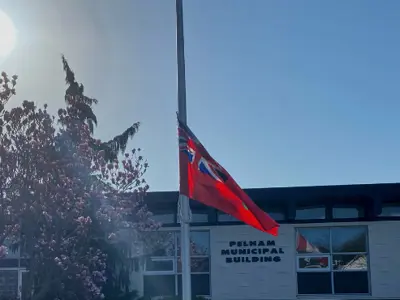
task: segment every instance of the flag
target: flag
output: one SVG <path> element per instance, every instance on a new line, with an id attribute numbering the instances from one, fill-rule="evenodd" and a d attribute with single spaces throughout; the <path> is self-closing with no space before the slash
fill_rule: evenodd
<path id="1" fill-rule="evenodd" d="M 296 234 L 296 248 L 297 252 L 304 253 L 320 253 L 319 249 L 309 242 L 302 234 L 297 231 Z"/>
<path id="2" fill-rule="evenodd" d="M 209 154 L 190 129 L 184 124 L 178 120 L 180 177 L 180 193 L 194 200 L 215 208 L 232 216 L 257 229 L 271 234 L 277 236 L 279 224 L 273 220 L 270 216 L 256 205 L 250 198 L 239 186 L 224 168 L 217 163 Z"/>

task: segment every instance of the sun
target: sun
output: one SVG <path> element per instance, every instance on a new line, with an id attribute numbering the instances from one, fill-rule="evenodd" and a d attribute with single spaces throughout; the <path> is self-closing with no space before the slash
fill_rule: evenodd
<path id="1" fill-rule="evenodd" d="M 16 43 L 16 29 L 12 21 L 8 15 L 2 11 L 0 9 L 0 58 L 6 56 L 10 54 L 14 48 Z"/>

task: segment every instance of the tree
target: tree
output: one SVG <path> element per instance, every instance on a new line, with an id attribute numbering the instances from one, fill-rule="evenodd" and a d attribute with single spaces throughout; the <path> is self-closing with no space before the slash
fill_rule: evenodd
<path id="1" fill-rule="evenodd" d="M 7 250 L 4 245 L 7 240 L 14 247 L 19 247 L 27 259 L 28 274 L 26 284 L 32 299 L 58 299 L 62 300 L 85 299 L 103 299 L 102 288 L 106 282 L 108 255 L 113 243 L 117 242 L 118 230 L 125 228 L 134 235 L 136 243 L 146 245 L 146 232 L 156 229 L 158 224 L 151 220 L 151 216 L 142 199 L 149 188 L 143 177 L 148 165 L 138 151 L 127 152 L 122 162 L 116 159 L 118 152 L 125 149 L 127 138 L 133 136 L 134 125 L 121 135 L 106 143 L 92 138 L 93 127 L 97 122 L 91 106 L 97 102 L 83 95 L 83 86 L 76 83 L 64 57 L 63 62 L 69 84 L 65 99 L 67 107 L 58 109 L 58 117 L 52 116 L 47 112 L 47 105 L 38 109 L 33 102 L 25 101 L 21 106 L 8 110 L 4 108 L 11 96 L 15 93 L 16 75 L 10 79 L 3 71 L 0 82 L 0 162 L 2 167 L 0 171 L 0 246 L 0 254 L 4 255 Z"/>
<path id="2" fill-rule="evenodd" d="M 129 291 L 130 283 L 130 278 L 129 273 L 133 270 L 132 261 L 127 260 L 130 250 L 130 246 L 124 241 L 119 241 L 117 248 L 115 244 L 111 245 L 106 241 L 97 240 L 98 247 L 99 245 L 107 255 L 107 267 L 106 271 L 107 279 L 106 283 L 104 287 L 104 292 L 108 299 L 124 299 L 134 295 L 134 291 Z M 84 88 L 83 84 L 76 81 L 75 75 L 64 56 L 62 56 L 62 63 L 65 74 L 65 80 L 67 87 L 65 94 L 65 100 L 67 104 L 72 96 L 75 100 L 74 107 L 80 120 L 88 125 L 92 136 L 95 128 L 93 127 L 97 125 L 97 118 L 93 111 L 93 105 L 97 104 L 98 100 L 84 95 Z M 89 142 L 89 146 L 98 151 L 104 151 L 105 155 L 104 157 L 107 162 L 115 162 L 119 154 L 124 152 L 129 138 L 132 138 L 139 128 L 139 122 L 136 122 L 122 133 L 116 136 L 108 142 L 102 142 L 92 139 Z M 162 241 L 151 239 L 147 236 L 147 248 L 161 247 Z M 144 161 L 142 170 L 144 174 L 148 166 Z M 126 192 L 123 186 L 121 192 Z M 141 152 L 139 147 L 136 152 Z M 135 148 L 132 153 L 135 154 Z M 138 155 L 139 160 L 142 157 Z M 151 251 L 151 249 L 146 250 Z"/>
<path id="3" fill-rule="evenodd" d="M 84 95 L 84 86 L 76 81 L 74 72 L 73 72 L 64 56 L 62 56 L 63 67 L 66 75 L 65 79 L 67 86 L 65 97 L 67 104 L 71 96 L 77 100 L 74 105 L 77 111 L 77 115 L 79 119 L 87 124 L 91 133 L 93 134 L 95 125 L 97 125 L 97 118 L 93 112 L 92 105 L 98 103 L 98 99 L 91 98 Z M 125 151 L 129 139 L 133 137 L 138 130 L 140 123 L 136 122 L 122 133 L 116 136 L 108 142 L 102 142 L 98 144 L 91 143 L 91 147 L 105 151 L 105 157 L 106 161 L 112 161 L 117 159 L 119 153 Z"/>

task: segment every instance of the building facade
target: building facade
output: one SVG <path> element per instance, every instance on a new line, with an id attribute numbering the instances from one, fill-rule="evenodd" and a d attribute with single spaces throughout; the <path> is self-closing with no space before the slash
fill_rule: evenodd
<path id="1" fill-rule="evenodd" d="M 192 201 L 191 253 L 192 267 L 192 291 L 194 295 L 203 295 L 215 300 L 319 299 L 400 299 L 400 184 L 372 184 L 365 185 L 250 189 L 246 191 L 255 202 L 281 224 L 279 236 L 274 237 L 251 228 L 227 215 Z M 146 257 L 132 276 L 137 290 L 147 296 L 177 295 L 181 294 L 180 236 L 176 205 L 178 194 L 174 192 L 158 192 L 148 194 L 147 203 L 157 219 L 165 224 L 158 233 L 166 245 Z"/>

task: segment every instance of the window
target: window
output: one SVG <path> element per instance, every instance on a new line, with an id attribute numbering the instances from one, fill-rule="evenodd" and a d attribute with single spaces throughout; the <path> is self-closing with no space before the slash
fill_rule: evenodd
<path id="1" fill-rule="evenodd" d="M 303 207 L 301 208 L 297 208 L 296 211 L 296 220 L 316 220 L 325 219 L 326 217 L 326 208 L 324 207 Z"/>
<path id="2" fill-rule="evenodd" d="M 383 217 L 400 217 L 400 204 L 393 203 L 384 203 L 382 206 L 382 211 L 380 215 L 378 216 Z"/>
<path id="3" fill-rule="evenodd" d="M 266 212 L 268 213 L 270 217 L 274 219 L 274 220 L 280 222 L 278 221 L 282 221 L 286 219 L 286 216 L 284 212 L 275 210 L 269 211 L 267 210 Z"/>
<path id="4" fill-rule="evenodd" d="M 201 213 L 199 212 L 193 212 L 192 215 L 192 220 L 190 220 L 194 223 L 207 223 L 209 220 L 209 216 L 208 212 Z"/>
<path id="5" fill-rule="evenodd" d="M 0 298 L 14 298 L 20 294 L 18 294 L 20 290 L 22 282 L 22 274 L 26 271 L 24 267 L 27 260 L 23 258 L 21 259 L 20 250 L 17 246 L 12 244 L 8 239 L 5 239 L 4 244 L 8 248 L 8 252 L 5 256 L 0 259 Z"/>
<path id="6" fill-rule="evenodd" d="M 159 222 L 163 224 L 171 224 L 175 223 L 175 215 L 176 214 L 172 213 L 159 214 L 156 213 L 151 217 L 154 221 Z"/>
<path id="7" fill-rule="evenodd" d="M 21 291 L 22 287 L 22 280 L 23 276 L 26 272 L 26 270 L 19 268 L 1 268 L 0 271 L 0 282 L 2 283 L 0 286 L 0 298 L 2 299 L 6 299 L 11 298 L 13 299 L 19 296 L 20 296 L 19 291 Z"/>
<path id="8" fill-rule="evenodd" d="M 207 212 L 192 211 L 192 217 L 191 222 L 194 223 L 207 223 L 209 220 L 209 213 Z M 180 223 L 180 218 L 179 214 L 177 215 L 178 223 Z"/>
<path id="9" fill-rule="evenodd" d="M 286 216 L 284 212 L 283 211 L 275 210 L 270 210 L 266 209 L 265 211 L 269 214 L 270 217 L 277 221 L 281 221 L 286 219 Z M 218 222 L 243 222 L 230 215 L 222 212 L 218 212 Z"/>
<path id="10" fill-rule="evenodd" d="M 144 266 L 144 294 L 148 297 L 181 295 L 182 285 L 182 273 L 180 245 L 180 232 L 175 232 L 159 231 L 154 233 L 154 241 L 158 241 L 157 246 L 152 252 L 150 256 L 146 258 Z M 210 296 L 210 250 L 209 231 L 192 231 L 190 240 L 191 244 L 191 265 L 192 289 L 193 297 L 198 296 Z"/>
<path id="11" fill-rule="evenodd" d="M 20 299 L 23 300 L 27 300 L 31 298 L 30 292 L 31 293 L 28 276 L 30 276 L 29 275 L 28 271 L 24 270 L 21 270 L 20 273 L 21 276 L 19 277 L 20 282 L 19 283 L 20 289 L 19 289 L 21 294 L 20 295 Z"/>
<path id="12" fill-rule="evenodd" d="M 218 212 L 218 222 L 240 222 L 239 220 L 232 216 L 231 215 L 220 212 Z"/>
<path id="13" fill-rule="evenodd" d="M 297 228 L 296 233 L 297 267 L 297 274 L 298 294 L 312 295 L 313 294 L 369 294 L 369 288 L 368 263 L 367 238 L 367 228 L 359 226 L 352 226 L 350 227 L 339 227 Z"/>
<path id="14" fill-rule="evenodd" d="M 0 279 L 3 284 L 0 287 L 0 296 L 5 298 L 8 297 L 13 297 L 17 296 L 18 290 L 18 270 L 0 270 Z"/>
<path id="15" fill-rule="evenodd" d="M 338 207 L 333 207 L 333 218 L 336 219 L 343 219 L 356 218 L 360 218 L 364 217 L 364 210 L 362 207 L 352 206 L 336 206 Z"/>
<path id="16" fill-rule="evenodd" d="M 0 259 L 0 271 L 1 269 L 2 268 L 16 268 L 20 266 L 21 266 L 20 251 L 19 247 L 15 245 L 11 245 L 13 244 L 7 239 L 4 241 L 4 245 L 8 248 L 8 252 L 5 256 Z"/>

